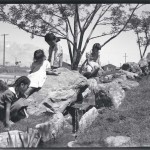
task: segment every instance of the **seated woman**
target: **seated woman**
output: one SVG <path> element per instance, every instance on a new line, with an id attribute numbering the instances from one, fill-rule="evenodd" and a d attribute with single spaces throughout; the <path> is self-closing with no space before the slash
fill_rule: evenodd
<path id="1" fill-rule="evenodd" d="M 90 53 L 86 53 L 86 59 L 82 65 L 79 71 L 80 73 L 84 75 L 84 76 L 88 78 L 95 77 L 97 76 L 98 72 L 101 68 L 100 59 L 100 53 L 101 47 L 99 43 L 95 43 L 93 46 L 92 51 Z"/>

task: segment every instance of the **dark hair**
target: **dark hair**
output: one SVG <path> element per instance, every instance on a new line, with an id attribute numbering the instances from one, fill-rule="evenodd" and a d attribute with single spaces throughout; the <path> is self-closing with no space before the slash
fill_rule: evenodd
<path id="1" fill-rule="evenodd" d="M 100 50 L 101 49 L 101 45 L 99 43 L 95 43 L 93 46 L 92 50 L 95 49 Z"/>
<path id="2" fill-rule="evenodd" d="M 60 41 L 60 38 L 56 37 L 53 33 L 47 33 L 45 36 L 45 41 L 47 42 L 51 41 L 56 40 L 56 42 Z"/>
<path id="3" fill-rule="evenodd" d="M 18 78 L 17 78 L 14 84 L 13 85 L 13 86 L 18 87 L 19 87 L 21 83 L 28 85 L 30 84 L 30 79 L 26 76 L 22 76 Z"/>
<path id="4" fill-rule="evenodd" d="M 34 54 L 34 60 L 36 61 L 41 59 L 45 57 L 44 51 L 40 49 L 39 49 L 35 51 Z"/>

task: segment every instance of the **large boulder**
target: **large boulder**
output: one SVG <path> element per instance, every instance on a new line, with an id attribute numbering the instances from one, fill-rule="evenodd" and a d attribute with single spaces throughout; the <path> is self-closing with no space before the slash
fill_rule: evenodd
<path id="1" fill-rule="evenodd" d="M 100 95 L 98 101 L 97 99 L 97 103 L 101 101 L 103 100 L 101 99 L 106 99 L 104 100 L 108 102 L 109 103 L 110 101 L 110 105 L 112 104 L 117 110 L 123 101 L 125 97 L 125 92 L 119 84 L 115 82 L 111 82 L 111 83 L 102 84 L 98 84 L 99 94 Z"/>
<path id="2" fill-rule="evenodd" d="M 138 146 L 133 143 L 132 142 L 130 137 L 124 136 L 110 136 L 108 137 L 104 140 L 107 147 L 136 147 Z"/>
<path id="3" fill-rule="evenodd" d="M 83 115 L 79 122 L 79 128 L 78 133 L 84 133 L 84 131 L 90 127 L 93 122 L 94 122 L 98 115 L 99 114 L 97 109 L 94 107 L 92 108 Z"/>
<path id="4" fill-rule="evenodd" d="M 137 73 L 130 72 L 125 70 L 119 69 L 121 70 L 109 71 L 108 73 L 108 71 L 103 74 L 103 75 L 99 77 L 95 77 L 96 81 L 99 83 L 107 83 L 111 82 L 116 79 L 121 78 L 130 79 L 134 80 L 140 77 L 139 76 Z"/>
<path id="5" fill-rule="evenodd" d="M 37 92 L 33 93 L 27 100 L 28 105 L 29 103 L 28 109 L 28 113 L 34 115 L 39 115 L 42 113 L 47 111 L 47 107 L 49 107 L 50 109 L 51 106 L 59 111 L 59 108 L 65 106 L 66 106 L 66 104 L 76 101 L 77 99 L 78 92 L 84 87 L 88 85 L 87 81 L 88 80 L 76 71 L 71 71 L 65 68 L 59 68 L 58 71 L 60 72 L 59 76 L 55 76 L 51 75 L 47 76 L 46 82 L 45 83 L 42 88 Z"/>
<path id="6" fill-rule="evenodd" d="M 54 139 L 54 140 L 63 134 L 64 128 L 64 122 L 65 124 L 64 120 L 65 121 L 62 113 L 59 112 L 55 114 L 50 117 L 48 121 L 43 123 L 37 124 L 35 128 L 38 129 L 38 130 L 41 135 L 41 139 L 43 142 L 47 142 L 48 141 Z"/>
<path id="7" fill-rule="evenodd" d="M 98 84 L 95 79 L 91 79 L 93 80 L 88 81 L 89 85 L 89 87 L 88 87 L 91 92 L 92 90 L 95 95 L 95 100 L 94 98 L 95 102 L 96 108 L 99 108 L 105 106 L 105 107 L 109 107 L 114 106 L 117 110 L 118 108 L 122 102 L 125 97 L 125 92 L 122 88 L 117 82 L 103 83 Z M 83 94 L 86 92 L 81 93 Z M 89 91 L 88 93 L 90 93 Z"/>
<path id="8" fill-rule="evenodd" d="M 142 73 L 142 71 L 138 64 L 134 62 L 126 62 L 128 63 L 124 63 L 121 68 L 123 70 L 129 71 L 130 72 L 137 73 L 139 75 L 143 74 Z"/>
<path id="9" fill-rule="evenodd" d="M 130 72 L 122 70 L 120 70 L 110 74 L 106 74 L 106 76 L 104 77 L 111 76 L 111 82 L 106 82 L 104 83 L 100 82 L 98 78 L 88 79 L 88 87 L 82 94 L 84 98 L 83 101 L 84 103 L 95 104 L 96 106 L 96 108 L 105 107 L 111 107 L 112 105 L 116 107 L 114 108 L 118 108 L 121 104 L 122 103 L 124 98 L 125 98 L 125 90 L 129 90 L 138 86 L 139 86 L 139 83 L 133 79 L 139 76 L 135 73 Z"/>
<path id="10" fill-rule="evenodd" d="M 58 72 L 60 72 L 59 76 L 55 76 L 51 75 L 47 76 L 46 82 L 44 84 L 42 88 L 38 91 L 33 93 L 27 100 L 28 106 L 27 110 L 30 117 L 30 115 L 34 116 L 43 117 L 43 115 L 48 115 L 49 119 L 45 122 L 41 122 L 41 123 L 36 125 L 36 127 L 41 134 L 42 136 L 42 140 L 45 142 L 51 140 L 51 139 L 60 137 L 62 135 L 64 126 L 64 118 L 62 113 L 65 108 L 72 103 L 76 101 L 77 101 L 77 97 L 79 92 L 88 86 L 87 79 L 80 74 L 76 71 L 71 71 L 65 68 L 60 68 L 59 67 Z"/>
<path id="11" fill-rule="evenodd" d="M 125 78 L 133 80 L 139 77 L 139 74 L 127 71 L 124 70 L 120 70 L 120 72 L 122 75 L 121 76 L 125 77 Z M 140 75 L 141 75 L 141 74 L 140 73 Z"/>
<path id="12" fill-rule="evenodd" d="M 123 88 L 121 89 L 128 90 L 133 89 L 134 88 L 140 85 L 139 84 L 137 81 L 131 80 L 127 80 L 127 78 L 123 76 L 119 77 L 121 78 L 116 78 L 113 82 L 117 83 Z"/>

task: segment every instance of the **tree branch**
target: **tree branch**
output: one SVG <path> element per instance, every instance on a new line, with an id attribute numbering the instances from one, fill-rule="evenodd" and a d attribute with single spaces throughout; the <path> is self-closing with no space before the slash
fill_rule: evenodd
<path id="1" fill-rule="evenodd" d="M 67 40 L 68 47 L 69 51 L 71 64 L 73 63 L 73 58 L 72 54 L 71 47 L 69 40 Z M 66 21 L 66 27 L 67 39 L 69 39 L 68 29 L 68 25 Z"/>
<path id="2" fill-rule="evenodd" d="M 149 41 L 147 33 L 147 27 L 146 27 L 145 31 L 144 34 L 145 32 L 146 41 L 146 45 L 142 56 L 144 57 L 146 51 L 149 44 Z"/>
<path id="3" fill-rule="evenodd" d="M 47 24 L 56 30 L 60 33 L 61 33 L 62 36 L 67 36 L 58 29 L 57 28 L 46 21 L 40 16 L 40 18 L 43 22 Z"/>
<path id="4" fill-rule="evenodd" d="M 102 13 L 101 14 L 98 18 L 96 22 L 91 30 L 91 31 L 88 37 L 82 50 L 81 54 L 83 54 L 86 48 L 92 34 L 98 23 L 100 18 L 105 14 L 112 5 L 112 4 L 108 6 L 106 10 Z"/>
<path id="5" fill-rule="evenodd" d="M 103 42 L 105 43 L 100 46 L 102 47 L 108 43 L 110 41 L 116 37 L 123 31 L 130 20 L 132 16 L 137 8 L 139 4 L 137 4 L 133 10 L 130 16 L 122 28 L 122 30 L 121 28 L 119 32 L 118 30 L 118 33 L 110 38 L 105 42 Z"/>
<path id="6" fill-rule="evenodd" d="M 62 4 L 58 5 L 60 4 L 56 5 L 58 6 L 60 13 L 64 16 L 68 23 L 70 31 L 73 37 L 73 31 L 71 27 L 71 25 L 69 19 L 60 9 L 62 9 Z"/>
<path id="7" fill-rule="evenodd" d="M 79 16 L 78 8 L 78 4 L 76 4 L 75 7 L 76 7 L 77 19 L 80 31 L 81 33 L 82 30 L 80 21 Z"/>
<path id="8" fill-rule="evenodd" d="M 91 15 L 89 15 L 89 16 L 85 22 L 83 26 L 83 30 L 85 31 L 88 27 L 92 21 L 95 15 L 100 8 L 101 6 L 102 5 L 96 4 L 95 8 Z"/>

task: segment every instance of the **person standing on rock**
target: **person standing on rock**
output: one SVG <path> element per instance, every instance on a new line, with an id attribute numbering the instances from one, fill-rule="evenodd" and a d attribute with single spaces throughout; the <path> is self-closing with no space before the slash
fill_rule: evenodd
<path id="1" fill-rule="evenodd" d="M 31 66 L 31 70 L 29 76 L 28 74 L 28 78 L 29 78 L 31 82 L 29 86 L 29 87 L 25 93 L 26 98 L 30 96 L 34 91 L 39 89 L 42 88 L 43 85 L 46 80 L 46 75 L 56 75 L 60 74 L 56 71 L 51 71 L 50 68 L 50 64 L 48 60 L 47 61 L 43 50 L 39 49 L 34 52 L 34 58 L 33 58 L 34 60 Z"/>
<path id="2" fill-rule="evenodd" d="M 95 43 L 93 46 L 91 51 L 89 52 L 91 53 L 86 53 L 86 59 L 82 65 L 79 71 L 81 73 L 86 77 L 89 78 L 97 76 L 97 75 L 100 69 L 101 70 L 102 70 L 100 60 L 100 55 L 101 45 L 99 43 Z"/>
<path id="3" fill-rule="evenodd" d="M 60 43 L 60 38 L 56 37 L 53 33 L 47 33 L 45 36 L 45 40 L 48 44 L 50 46 L 49 49 L 49 57 L 48 59 L 51 64 L 51 68 L 54 69 L 61 67 L 62 67 L 63 59 L 63 51 L 62 47 Z"/>
<path id="4" fill-rule="evenodd" d="M 9 129 L 13 123 L 14 122 L 18 121 L 26 117 L 26 107 L 28 107 L 24 105 L 24 101 L 20 100 L 21 97 L 24 97 L 24 94 L 28 87 L 30 83 L 30 79 L 25 76 L 21 76 L 23 77 L 18 78 L 13 85 L 11 85 L 8 89 L 4 91 L 0 97 L 0 119 L 4 124 L 6 130 L 10 130 Z"/>

